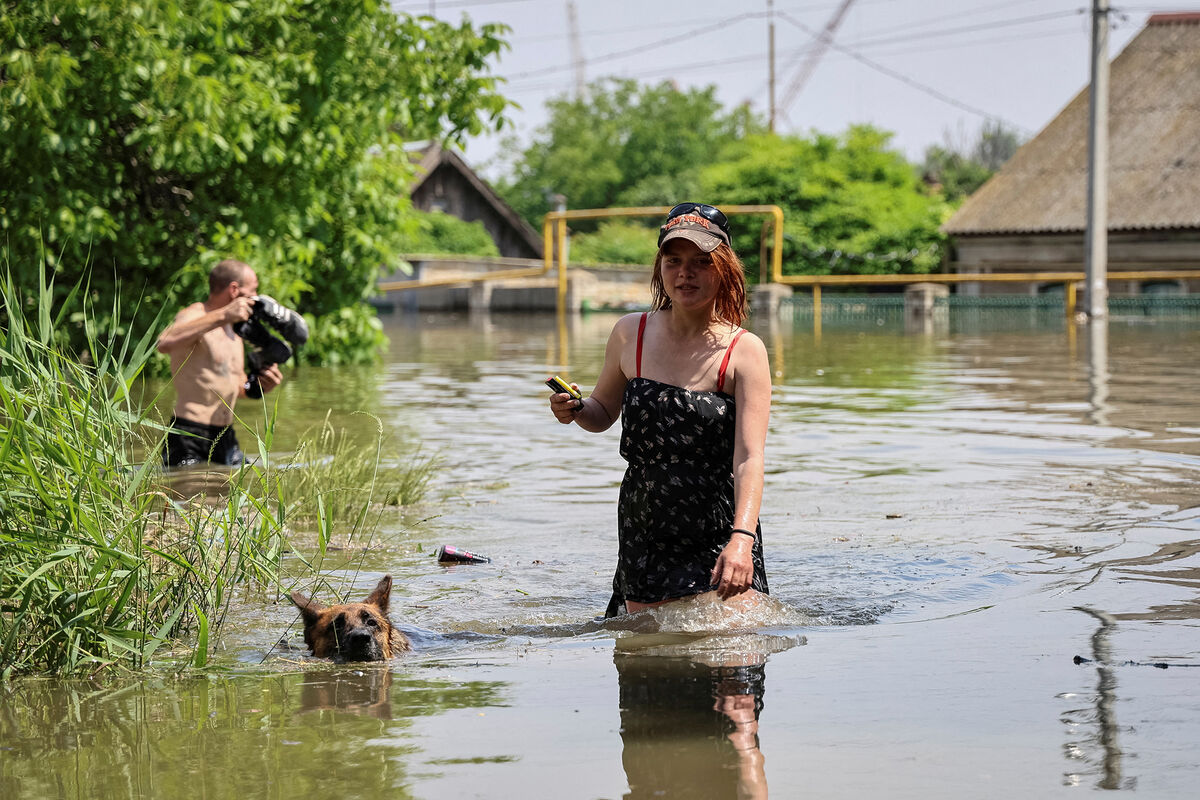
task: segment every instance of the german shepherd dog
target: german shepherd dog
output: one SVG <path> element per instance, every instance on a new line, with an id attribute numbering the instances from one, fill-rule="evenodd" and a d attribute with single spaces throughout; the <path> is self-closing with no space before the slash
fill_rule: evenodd
<path id="1" fill-rule="evenodd" d="M 296 592 L 291 593 L 291 600 L 299 609 L 304 622 L 304 639 L 313 656 L 332 659 L 339 662 L 354 661 L 384 661 L 411 649 L 411 642 L 402 632 L 395 628 L 387 616 L 392 580 L 391 575 L 382 578 L 368 597 L 362 603 L 348 603 L 326 606 L 320 602 Z"/>

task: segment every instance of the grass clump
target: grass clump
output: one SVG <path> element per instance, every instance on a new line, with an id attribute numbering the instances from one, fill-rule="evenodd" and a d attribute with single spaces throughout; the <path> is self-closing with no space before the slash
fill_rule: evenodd
<path id="1" fill-rule="evenodd" d="M 66 323 L 78 286 L 55 315 L 43 268 L 36 298 L 22 297 L 7 273 L 0 288 L 4 310 L 0 317 L 0 675 L 93 673 L 112 668 L 140 668 L 186 633 L 196 633 L 192 663 L 203 665 L 234 586 L 274 583 L 283 546 L 280 510 L 245 490 L 246 480 L 234 480 L 223 506 L 195 508 L 169 501 L 159 489 L 157 464 L 141 462 L 137 454 L 156 451 L 147 438 L 145 420 L 131 402 L 130 387 L 151 354 L 153 343 L 150 332 L 137 339 L 97 336 L 88 308 L 73 316 L 86 327 L 87 350 L 75 356 L 56 342 L 56 334 Z"/>
<path id="2" fill-rule="evenodd" d="M 368 515 L 386 508 L 412 505 L 423 499 L 440 460 L 436 457 L 425 455 L 418 446 L 390 442 L 378 419 L 373 417 L 376 433 L 371 440 L 351 435 L 347 428 L 334 426 L 328 414 L 322 424 L 303 433 L 289 462 L 271 474 L 271 490 L 289 520 L 298 525 L 315 526 L 322 535 L 322 545 L 336 532 L 354 533 L 369 528 Z"/>

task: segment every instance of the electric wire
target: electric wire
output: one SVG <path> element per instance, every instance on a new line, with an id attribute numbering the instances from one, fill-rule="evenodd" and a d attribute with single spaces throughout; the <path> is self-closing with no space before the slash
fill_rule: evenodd
<path id="1" fill-rule="evenodd" d="M 1033 133 L 1023 126 L 1012 122 L 1000 116 L 950 96 L 935 88 L 922 83 L 891 68 L 887 67 L 831 40 L 829 46 L 847 55 L 872 69 L 968 113 L 999 122 L 1027 136 Z M 815 31 L 786 14 L 778 14 L 780 18 L 798 27 L 813 36 L 817 35 Z M 781 112 L 785 117 L 787 112 Z"/>

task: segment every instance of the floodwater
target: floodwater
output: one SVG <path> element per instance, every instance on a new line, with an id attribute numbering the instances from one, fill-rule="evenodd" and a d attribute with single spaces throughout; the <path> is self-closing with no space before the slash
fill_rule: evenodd
<path id="1" fill-rule="evenodd" d="M 352 540 L 324 561 L 323 576 L 353 599 L 361 599 L 384 573 L 395 576 L 391 615 L 415 639 L 416 651 L 385 665 L 332 665 L 305 659 L 292 606 L 248 598 L 236 608 L 213 671 L 200 677 L 158 675 L 100 685 L 32 679 L 16 683 L 0 704 L 0 796 L 7 798 L 643 798 L 1048 798 L 1111 790 L 1153 798 L 1193 797 L 1200 774 L 1200 373 L 1200 323 L 1144 318 L 1077 327 L 1049 313 L 960 316 L 915 330 L 885 319 L 813 329 L 802 318 L 752 326 L 767 342 L 775 375 L 763 515 L 771 602 L 736 619 L 701 601 L 601 627 L 615 555 L 615 505 L 622 469 L 616 428 L 600 436 L 556 424 L 548 412 L 543 380 L 555 371 L 588 387 L 599 368 L 612 316 L 397 316 L 384 319 L 392 344 L 382 369 L 294 369 L 280 391 L 280 447 L 331 409 L 336 423 L 416 437 L 443 462 L 425 505 L 384 513 L 382 529 L 371 541 Z M 491 564 L 441 566 L 430 556 L 440 543 L 489 554 Z M 313 583 L 290 563 L 302 589 Z M 252 425 L 262 412 L 242 407 Z"/>

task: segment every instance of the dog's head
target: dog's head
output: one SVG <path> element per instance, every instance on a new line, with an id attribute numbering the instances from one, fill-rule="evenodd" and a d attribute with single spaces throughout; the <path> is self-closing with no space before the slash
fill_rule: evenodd
<path id="1" fill-rule="evenodd" d="M 327 606 L 298 592 L 291 593 L 291 600 L 299 609 L 304 622 L 304 639 L 314 656 L 342 661 L 383 661 L 411 649 L 411 644 L 405 635 L 393 626 L 387 616 L 392 580 L 391 575 L 383 577 L 368 597 L 362 603 L 350 603 Z"/>

